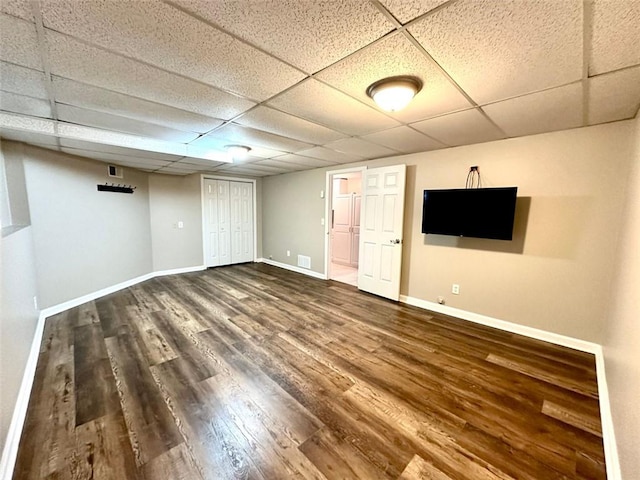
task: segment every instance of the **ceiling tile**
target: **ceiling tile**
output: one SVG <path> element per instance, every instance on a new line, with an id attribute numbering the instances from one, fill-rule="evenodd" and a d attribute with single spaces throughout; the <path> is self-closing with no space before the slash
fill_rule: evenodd
<path id="1" fill-rule="evenodd" d="M 247 126 L 314 144 L 320 144 L 346 137 L 345 135 L 325 127 L 264 106 L 258 106 L 235 121 L 238 123 Z"/>
<path id="2" fill-rule="evenodd" d="M 400 75 L 411 75 L 420 78 L 424 83 L 423 88 L 407 107 L 400 111 L 388 114 L 405 122 L 411 122 L 438 115 L 468 108 L 472 106 L 467 100 L 433 63 L 429 60 L 401 33 L 389 37 L 369 47 L 334 65 L 317 75 L 318 78 L 374 107 L 379 108 L 366 93 L 367 88 L 373 83 L 383 78 Z"/>
<path id="3" fill-rule="evenodd" d="M 254 103 L 198 82 L 165 72 L 152 67 L 77 41 L 69 37 L 47 30 L 47 39 L 52 73 L 64 77 L 96 86 L 208 116 L 225 119 L 231 118 L 253 106 Z"/>
<path id="4" fill-rule="evenodd" d="M 33 9 L 31 0 L 2 0 L 0 3 L 0 12 L 10 15 L 21 18 L 30 22 L 34 22 L 33 13 Z"/>
<path id="5" fill-rule="evenodd" d="M 77 148 L 63 147 L 60 150 L 69 154 L 115 164 L 137 168 L 146 168 L 155 169 L 169 165 L 173 162 L 159 160 L 151 158 L 124 155 Z"/>
<path id="6" fill-rule="evenodd" d="M 462 0 L 437 11 L 410 27 L 409 31 L 433 57 L 477 103 L 482 104 L 573 82 L 581 78 L 583 58 L 582 47 L 582 0 L 541 1 L 502 0 L 498 2 L 490 0 Z"/>
<path id="7" fill-rule="evenodd" d="M 281 162 L 274 159 L 267 160 L 263 160 L 255 164 L 255 166 L 262 167 L 272 167 L 281 170 L 279 173 L 282 173 L 292 171 L 298 171 L 307 169 L 312 167 L 301 165 L 297 165 L 293 163 Z"/>
<path id="8" fill-rule="evenodd" d="M 247 169 L 239 170 L 234 169 L 221 171 L 218 169 L 214 171 L 217 173 L 223 173 L 226 175 L 232 174 L 235 175 L 239 175 L 247 177 L 263 177 L 273 175 L 273 173 L 263 172 L 265 171 L 245 170 Z"/>
<path id="9" fill-rule="evenodd" d="M 0 62 L 0 89 L 5 91 L 42 99 L 48 99 L 46 88 L 46 79 L 44 73 L 39 71 L 4 62 Z"/>
<path id="10" fill-rule="evenodd" d="M 42 7 L 43 21 L 46 27 L 83 39 L 108 49 L 226 90 L 260 100 L 265 99 L 301 80 L 305 75 L 297 70 L 172 6 L 155 0 L 133 1 L 53 0 L 44 2 Z M 210 2 L 210 7 L 217 2 Z"/>
<path id="11" fill-rule="evenodd" d="M 123 117 L 62 104 L 58 104 L 57 109 L 58 119 L 62 121 L 121 132 L 173 142 L 183 143 L 187 143 L 198 137 L 199 133 L 181 131 L 168 128 L 161 126 L 130 119 Z"/>
<path id="12" fill-rule="evenodd" d="M 322 167 L 334 164 L 334 163 L 315 158 L 307 157 L 295 154 L 289 154 L 287 155 L 276 157 L 271 160 L 302 167 L 302 168 L 309 167 Z"/>
<path id="13" fill-rule="evenodd" d="M 279 109 L 308 119 L 330 127 L 341 132 L 353 135 L 365 134 L 399 125 L 397 121 L 390 118 L 346 95 L 314 79 L 308 79 L 290 90 L 270 101 L 268 103 Z"/>
<path id="14" fill-rule="evenodd" d="M 222 149 L 225 145 L 234 144 L 245 145 L 250 147 L 257 146 L 287 152 L 293 152 L 311 147 L 311 145 L 292 139 L 246 127 L 234 124 L 228 124 L 198 139 L 190 144 L 203 148 L 211 148 Z"/>
<path id="15" fill-rule="evenodd" d="M 58 102 L 125 117 L 145 122 L 154 123 L 179 130 L 190 131 L 205 133 L 222 124 L 221 120 L 180 109 L 114 92 L 97 87 L 54 76 L 53 82 L 55 97 Z"/>
<path id="16" fill-rule="evenodd" d="M 0 110 L 27 115 L 46 118 L 52 118 L 50 101 L 25 96 L 7 92 L 0 91 Z"/>
<path id="17" fill-rule="evenodd" d="M 154 170 L 153 173 L 171 175 L 181 176 L 185 176 L 190 174 L 194 172 L 186 172 L 181 170 L 168 167 L 165 167 L 165 168 Z"/>
<path id="18" fill-rule="evenodd" d="M 110 145 L 91 142 L 87 141 L 64 138 L 60 138 L 60 144 L 66 148 L 72 148 L 91 151 L 94 152 L 109 153 L 117 155 L 122 155 L 130 157 L 137 157 L 161 160 L 169 162 L 179 160 L 182 156 L 161 153 Z"/>
<path id="19" fill-rule="evenodd" d="M 589 61 L 589 74 L 594 75 L 634 65 L 640 64 L 640 10 L 640 2 L 636 0 L 594 0 L 592 6 L 592 30 L 591 49 Z"/>
<path id="20" fill-rule="evenodd" d="M 34 24 L 6 15 L 0 14 L 0 47 L 0 60 L 43 71 L 42 65 L 39 52 L 36 29 Z"/>
<path id="21" fill-rule="evenodd" d="M 0 136 L 4 139 L 12 140 L 26 143 L 39 146 L 43 146 L 44 145 L 56 147 L 58 146 L 57 137 L 50 135 L 45 135 L 33 132 L 0 128 Z"/>
<path id="22" fill-rule="evenodd" d="M 454 146 L 486 142 L 506 138 L 503 134 L 476 109 L 464 111 L 451 114 L 419 122 L 411 125 L 416 129 L 438 140 L 447 145 Z"/>
<path id="23" fill-rule="evenodd" d="M 412 153 L 435 150 L 445 148 L 445 145 L 426 136 L 418 132 L 411 128 L 404 126 L 394 128 L 360 137 L 363 139 L 386 147 L 392 148 L 403 153 Z"/>
<path id="24" fill-rule="evenodd" d="M 331 163 L 344 163 L 358 161 L 361 157 L 350 155 L 342 152 L 338 152 L 334 150 L 320 146 L 311 149 L 299 151 L 298 154 L 306 156 L 320 159 L 325 160 Z"/>
<path id="25" fill-rule="evenodd" d="M 184 157 L 176 163 L 180 165 L 197 166 L 208 168 L 211 168 L 222 165 L 229 165 L 225 162 L 216 162 L 211 160 L 195 158 L 191 157 Z"/>
<path id="26" fill-rule="evenodd" d="M 489 117 L 510 137 L 529 135 L 578 127 L 583 125 L 583 99 L 582 82 L 531 94 L 488 105 L 482 107 Z"/>
<path id="27" fill-rule="evenodd" d="M 266 158 L 271 158 L 282 155 L 286 154 L 286 152 L 282 151 L 259 147 L 251 146 L 251 155 L 249 155 L 253 157 Z"/>
<path id="28" fill-rule="evenodd" d="M 637 114 L 640 103 L 640 66 L 606 74 L 589 79 L 589 125 L 632 118 Z"/>
<path id="29" fill-rule="evenodd" d="M 398 152 L 379 145 L 374 144 L 357 138 L 347 138 L 330 143 L 326 145 L 329 148 L 334 150 L 363 158 L 369 159 L 389 156 L 398 155 Z"/>
<path id="30" fill-rule="evenodd" d="M 448 0 L 380 0 L 383 5 L 400 23 L 404 24 L 415 18 L 428 12 L 447 1 Z"/>
<path id="31" fill-rule="evenodd" d="M 197 0 L 176 0 L 179 4 L 207 20 L 290 63 L 309 73 L 313 73 L 329 65 L 373 41 L 391 30 L 393 26 L 372 3 L 359 0 L 331 0 L 322 2 L 306 0 L 266 0 L 248 2 Z"/>

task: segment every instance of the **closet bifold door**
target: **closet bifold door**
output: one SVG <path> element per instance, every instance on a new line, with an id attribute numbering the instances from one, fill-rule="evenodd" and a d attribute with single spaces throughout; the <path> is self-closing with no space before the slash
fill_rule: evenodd
<path id="1" fill-rule="evenodd" d="M 254 261 L 253 230 L 253 183 L 224 180 L 205 179 L 204 184 L 205 266 L 212 267 Z"/>

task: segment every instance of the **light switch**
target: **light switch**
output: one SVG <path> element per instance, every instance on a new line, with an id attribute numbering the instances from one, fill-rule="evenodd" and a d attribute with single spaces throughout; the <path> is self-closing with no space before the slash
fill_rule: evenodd
<path id="1" fill-rule="evenodd" d="M 183 221 L 178 221 L 178 228 L 181 229 L 185 226 L 184 225 Z"/>

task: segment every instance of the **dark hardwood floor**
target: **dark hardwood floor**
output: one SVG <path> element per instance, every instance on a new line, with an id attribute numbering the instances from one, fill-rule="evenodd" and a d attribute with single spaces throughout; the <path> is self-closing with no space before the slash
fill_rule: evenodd
<path id="1" fill-rule="evenodd" d="M 602 479 L 605 475 L 594 356 L 384 300 L 335 282 L 319 280 L 261 264 L 247 264 L 154 279 L 73 309 L 48 319 L 14 475 L 14 479 L 307 479 Z"/>

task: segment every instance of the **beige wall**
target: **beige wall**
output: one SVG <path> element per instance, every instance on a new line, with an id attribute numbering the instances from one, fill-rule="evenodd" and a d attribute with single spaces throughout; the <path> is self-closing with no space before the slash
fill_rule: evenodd
<path id="1" fill-rule="evenodd" d="M 623 479 L 639 478 L 640 472 L 640 393 L 640 202 L 640 117 L 635 122 L 635 142 L 632 171 L 628 180 L 626 206 L 623 226 L 620 236 L 617 265 L 612 290 L 612 300 L 611 307 L 605 318 L 606 332 L 604 340 L 604 349 L 607 380 Z"/>
<path id="2" fill-rule="evenodd" d="M 179 176 L 152 174 L 149 179 L 149 192 L 153 265 L 153 270 L 158 271 L 203 265 L 202 231 L 201 182 L 199 175 Z M 183 222 L 184 228 L 178 230 L 177 225 L 179 221 Z"/>
<path id="3" fill-rule="evenodd" d="M 291 265 L 297 265 L 297 254 L 311 256 L 311 270 L 322 273 L 324 269 L 324 227 L 321 222 L 325 212 L 325 200 L 320 197 L 320 192 L 325 190 L 326 171 L 318 169 L 268 177 L 263 180 L 263 199 L 262 203 L 263 227 L 263 257 Z M 287 249 L 291 254 L 289 258 L 286 254 Z"/>
<path id="4" fill-rule="evenodd" d="M 32 228 L 27 226 L 17 229 L 3 229 L 3 234 L 0 238 L 0 409 L 0 452 L 3 448 L 11 419 L 35 332 L 38 316 L 33 300 L 37 293 L 34 250 Z M 7 176 L 8 185 L 0 185 L 1 194 L 6 192 L 7 187 L 17 190 L 25 191 L 24 174 Z M 8 171 L 22 169 L 21 158 L 9 152 L 6 159 L 8 164 Z M 1 151 L 15 146 L 3 142 L 0 152 L 0 163 L 4 164 L 5 157 Z M 28 220 L 28 205 L 23 201 L 20 208 L 27 210 L 26 216 L 19 216 Z"/>
<path id="5" fill-rule="evenodd" d="M 433 302 L 441 295 L 449 306 L 540 329 L 600 343 L 608 307 L 607 298 L 612 275 L 616 240 L 620 228 L 625 182 L 631 155 L 631 122 L 610 124 L 365 162 L 369 167 L 397 163 L 407 164 L 403 268 L 401 294 Z M 423 189 L 464 187 L 468 167 L 479 164 L 485 186 L 519 186 L 519 199 L 514 241 L 510 242 L 425 235 L 420 233 Z M 324 228 L 319 224 L 324 212 L 324 201 L 318 195 L 325 186 L 325 168 L 267 178 L 264 182 L 264 254 L 284 263 L 295 264 L 295 253 L 311 255 L 313 271 L 324 271 Z M 451 295 L 451 283 L 460 284 L 460 295 Z M 293 255 L 288 258 L 282 254 L 289 247 Z"/>
<path id="6" fill-rule="evenodd" d="M 106 164 L 40 148 L 24 146 L 24 163 L 34 242 L 39 295 L 41 309 L 55 305 L 152 272 L 152 264 L 148 185 L 148 174 L 124 167 L 124 179 L 108 178 Z M 97 184 L 115 182 L 138 186 L 134 194 L 126 194 L 97 191 Z"/>
<path id="7" fill-rule="evenodd" d="M 154 271 L 158 271 L 190 267 L 203 265 L 202 201 L 201 190 L 201 174 L 195 174 L 183 177 L 170 175 L 152 174 L 149 179 L 149 192 L 153 266 Z M 257 211 L 255 212 L 257 224 L 257 257 L 262 257 L 262 224 L 261 205 L 262 183 L 261 179 L 256 179 L 256 191 Z M 176 228 L 178 221 L 184 221 L 184 229 Z"/>

